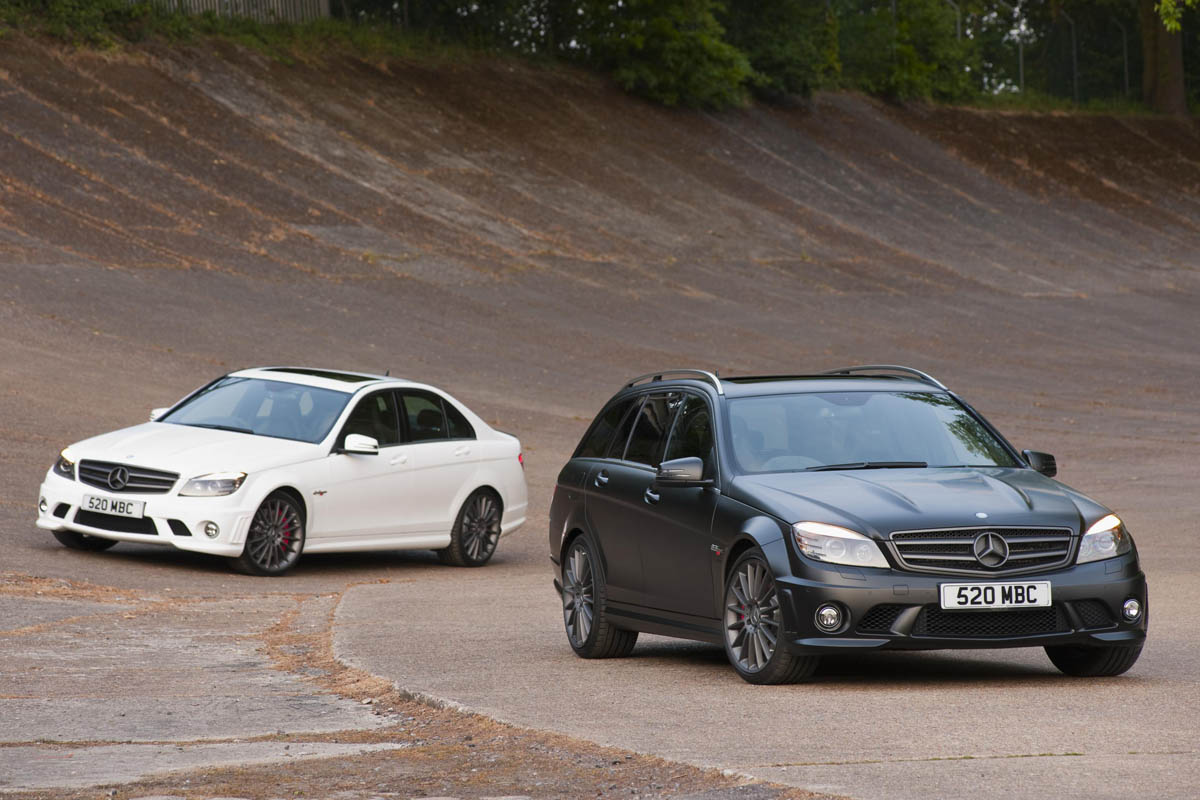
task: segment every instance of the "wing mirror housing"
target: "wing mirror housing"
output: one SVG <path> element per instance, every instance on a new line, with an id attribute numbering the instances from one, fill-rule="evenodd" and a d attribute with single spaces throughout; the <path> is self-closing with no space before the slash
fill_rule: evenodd
<path id="1" fill-rule="evenodd" d="M 169 411 L 170 407 L 161 407 L 152 409 L 149 414 L 149 421 L 153 422 L 157 420 Z"/>
<path id="2" fill-rule="evenodd" d="M 666 461 L 661 463 L 657 470 L 655 481 L 659 486 L 674 487 L 704 487 L 714 485 L 714 480 L 703 478 L 704 466 L 702 459 L 695 457 L 685 457 Z"/>
<path id="3" fill-rule="evenodd" d="M 358 455 L 378 455 L 379 451 L 378 439 L 360 434 L 348 434 L 342 447 L 339 452 L 347 454 Z"/>
<path id="4" fill-rule="evenodd" d="M 1030 450 L 1022 450 L 1022 454 L 1029 465 L 1034 470 L 1048 477 L 1055 477 L 1057 473 L 1057 465 L 1055 456 L 1048 453 Z"/>

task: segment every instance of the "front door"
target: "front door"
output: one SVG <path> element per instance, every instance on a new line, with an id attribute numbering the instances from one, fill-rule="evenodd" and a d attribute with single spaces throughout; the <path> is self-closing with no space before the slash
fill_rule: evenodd
<path id="1" fill-rule="evenodd" d="M 395 531 L 406 501 L 403 490 L 409 466 L 402 452 L 399 418 L 393 393 L 389 390 L 374 393 L 359 400 L 344 424 L 328 461 L 328 483 L 323 489 L 327 492 L 318 502 L 320 533 L 332 537 L 372 536 Z M 359 434 L 375 438 L 380 447 L 377 455 L 352 454 L 339 452 L 348 434 Z"/>
<path id="2" fill-rule="evenodd" d="M 652 474 L 644 483 L 640 529 L 646 603 L 654 608 L 711 619 L 716 611 L 711 566 L 716 559 L 710 534 L 719 493 L 712 487 L 677 487 L 655 486 Z M 698 456 L 705 464 L 705 478 L 716 479 L 716 457 L 711 410 L 703 397 L 689 393 L 684 397 L 661 460 Z"/>

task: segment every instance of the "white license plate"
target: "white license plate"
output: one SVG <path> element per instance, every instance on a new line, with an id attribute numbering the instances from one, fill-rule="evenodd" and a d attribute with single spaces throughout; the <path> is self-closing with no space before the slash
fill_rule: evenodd
<path id="1" fill-rule="evenodd" d="M 1037 607 L 1047 607 L 1051 605 L 1051 583 L 1047 581 L 1028 581 L 1026 582 L 1011 582 L 948 584 L 940 584 L 940 604 L 942 609 L 957 610 L 974 610 Z"/>
<path id="2" fill-rule="evenodd" d="M 85 495 L 82 501 L 81 507 L 86 510 L 118 516 L 133 518 L 143 518 L 145 501 L 133 501 L 110 497 Z"/>

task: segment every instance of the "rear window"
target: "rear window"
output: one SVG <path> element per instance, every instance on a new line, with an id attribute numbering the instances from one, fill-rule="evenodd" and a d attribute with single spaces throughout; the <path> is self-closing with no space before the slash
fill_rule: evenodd
<path id="1" fill-rule="evenodd" d="M 602 458 L 608 456 L 614 435 L 637 398 L 631 397 L 613 404 L 601 413 L 578 447 L 574 457 L 587 458 Z"/>

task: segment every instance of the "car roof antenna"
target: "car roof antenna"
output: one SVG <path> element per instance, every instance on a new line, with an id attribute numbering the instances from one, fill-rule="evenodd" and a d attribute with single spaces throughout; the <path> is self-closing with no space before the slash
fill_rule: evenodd
<path id="1" fill-rule="evenodd" d="M 391 376 L 390 375 L 390 368 L 389 368 L 385 370 L 385 377 Z"/>

